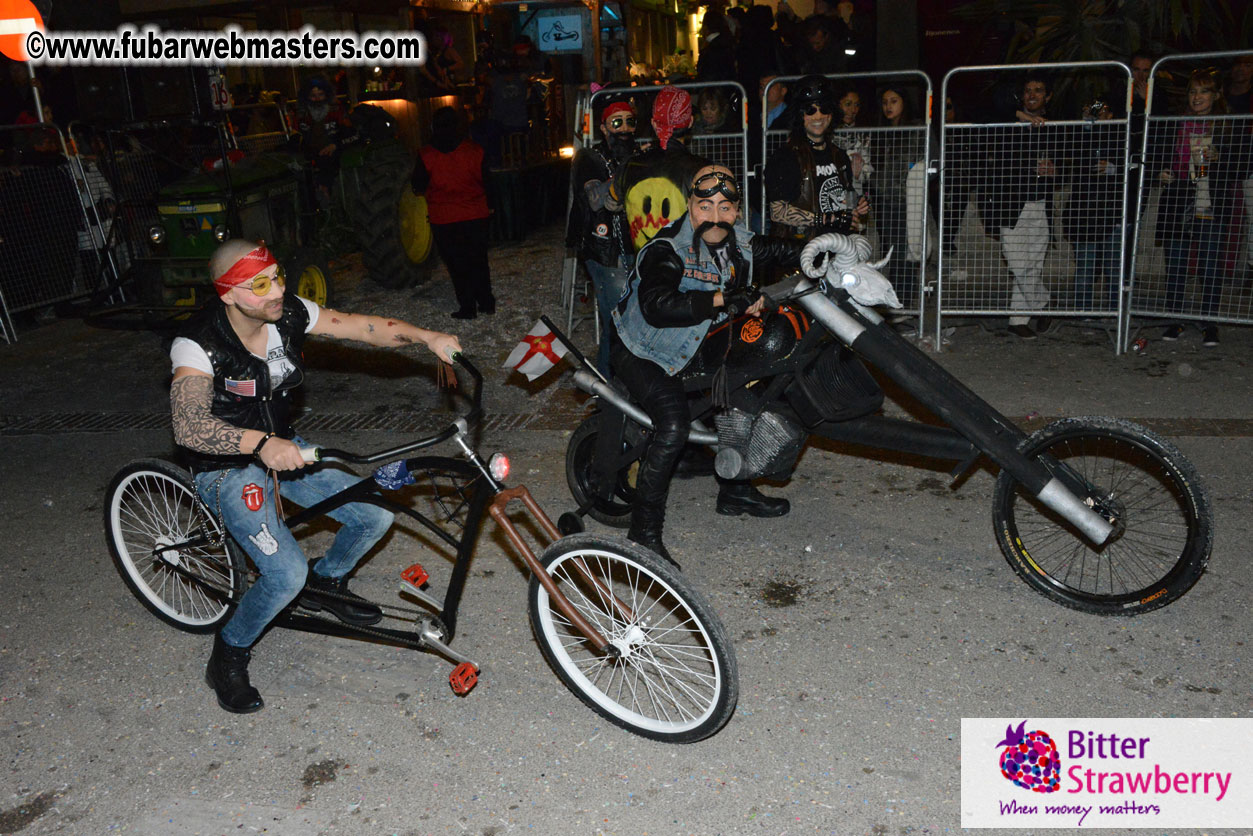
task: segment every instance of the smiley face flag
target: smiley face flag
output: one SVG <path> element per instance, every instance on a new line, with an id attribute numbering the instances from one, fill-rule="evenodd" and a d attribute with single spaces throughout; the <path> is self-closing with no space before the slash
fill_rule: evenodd
<path id="1" fill-rule="evenodd" d="M 556 339 L 550 328 L 541 321 L 537 321 L 520 343 L 511 352 L 501 368 L 512 368 L 526 375 L 529 381 L 533 381 L 554 367 L 567 354 L 567 348 Z"/>

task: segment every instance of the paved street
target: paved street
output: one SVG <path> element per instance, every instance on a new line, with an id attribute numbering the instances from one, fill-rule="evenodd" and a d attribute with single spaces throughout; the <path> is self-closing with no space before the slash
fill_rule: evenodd
<path id="1" fill-rule="evenodd" d="M 1008 416 L 1033 428 L 1062 415 L 1110 414 L 1148 424 L 1175 442 L 1201 471 L 1215 505 L 1217 534 L 1209 570 L 1189 593 L 1168 608 L 1134 619 L 1106 619 L 1065 609 L 1036 594 L 1018 579 L 997 550 L 990 517 L 994 472 L 983 467 L 950 491 L 947 473 L 895 455 L 871 457 L 828 444 L 806 450 L 791 482 L 765 490 L 792 500 L 792 514 L 769 520 L 718 517 L 712 480 L 676 481 L 666 539 L 691 580 L 711 601 L 735 643 L 740 675 L 739 710 L 718 736 L 686 747 L 649 742 L 603 721 L 563 687 L 540 655 L 525 612 L 525 574 L 498 534 L 479 543 L 455 644 L 484 666 L 478 689 L 460 699 L 448 687 L 449 664 L 436 656 L 362 642 L 276 629 L 258 644 L 250 671 L 268 706 L 242 718 L 220 711 L 202 680 L 211 640 L 162 625 L 133 599 L 113 569 L 101 529 L 102 498 L 111 476 L 130 459 L 169 452 L 167 363 L 158 337 L 58 321 L 21 331 L 19 343 L 0 347 L 0 520 L 8 595 L 0 616 L 0 835 L 137 833 L 143 836 L 430 834 L 594 836 L 788 834 L 899 836 L 960 831 L 959 750 L 961 717 L 1248 717 L 1253 708 L 1249 648 L 1253 587 L 1243 574 L 1253 533 L 1253 329 L 1224 328 L 1221 347 L 1202 349 L 1196 332 L 1171 345 L 1151 337 L 1145 352 L 1117 358 L 1100 328 L 1070 325 L 1026 344 L 1005 335 L 1001 321 L 961 325 L 937 359 Z M 526 483 L 552 517 L 572 507 L 562 470 L 565 442 L 586 407 L 553 373 L 530 385 L 495 368 L 541 312 L 558 317 L 559 229 L 491 253 L 500 313 L 462 324 L 446 317 L 455 306 L 444 272 L 418 290 L 386 291 L 360 282 L 358 266 L 342 262 L 341 309 L 392 315 L 458 332 L 489 377 L 482 448 L 511 454 L 515 483 Z M 421 355 L 322 343 L 309 346 L 306 427 L 323 445 L 377 450 L 438 426 L 447 414 Z M 451 563 L 402 530 L 362 567 L 353 588 L 381 598 L 394 595 L 401 569 L 420 560 L 440 585 Z M 315 555 L 331 536 L 320 528 L 305 541 Z M 587 324 L 575 333 L 590 348 Z"/>

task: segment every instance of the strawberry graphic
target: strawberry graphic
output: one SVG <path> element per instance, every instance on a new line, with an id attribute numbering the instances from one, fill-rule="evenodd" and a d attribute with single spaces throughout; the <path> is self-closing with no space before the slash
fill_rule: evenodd
<path id="1" fill-rule="evenodd" d="M 1019 786 L 1034 792 L 1047 793 L 1055 792 L 1059 789 L 1060 777 L 1060 760 L 1057 748 L 1053 740 L 1046 732 L 1039 730 L 1024 732 L 1026 724 L 1025 720 L 1015 729 L 1007 725 L 1006 738 L 996 745 L 1005 747 L 1000 754 L 1000 769 L 1006 779 Z"/>

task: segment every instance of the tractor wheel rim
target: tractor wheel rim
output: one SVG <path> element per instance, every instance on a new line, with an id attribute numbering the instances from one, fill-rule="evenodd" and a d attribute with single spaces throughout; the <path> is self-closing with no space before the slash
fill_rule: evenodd
<path id="1" fill-rule="evenodd" d="M 432 244 L 432 235 L 427 212 L 425 197 L 414 195 L 409 189 L 404 189 L 398 205 L 399 229 L 402 243 L 408 259 L 415 264 L 424 262 L 428 257 Z"/>
<path id="2" fill-rule="evenodd" d="M 309 299 L 322 307 L 328 302 L 328 284 L 326 276 L 317 265 L 307 265 L 301 272 L 296 289 L 297 295 Z"/>

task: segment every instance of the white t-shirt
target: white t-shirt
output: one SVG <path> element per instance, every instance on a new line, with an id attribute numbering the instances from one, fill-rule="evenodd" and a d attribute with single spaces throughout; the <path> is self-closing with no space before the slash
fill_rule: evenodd
<path id="1" fill-rule="evenodd" d="M 207 354 L 199 344 L 187 338 L 179 337 L 173 341 L 170 351 L 172 371 L 185 366 L 202 372 L 213 376 L 213 368 Z M 268 364 L 272 387 L 276 389 L 295 368 L 287 358 L 277 327 L 271 323 L 265 325 L 267 338 L 265 360 Z M 308 323 L 304 333 L 309 333 L 318 321 L 321 309 L 317 304 L 302 297 L 297 297 L 305 306 L 308 312 Z M 247 393 L 247 384 L 252 383 L 255 392 L 256 381 L 227 381 L 228 390 L 233 383 L 243 393 Z"/>

